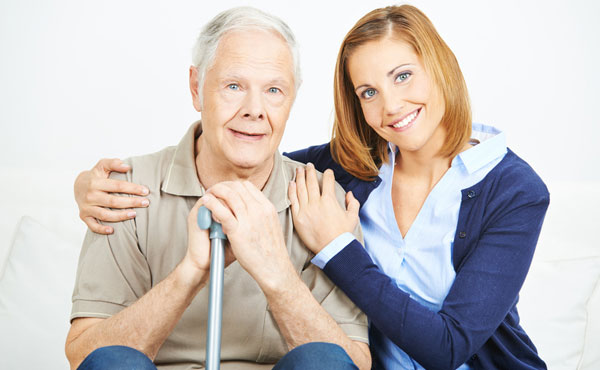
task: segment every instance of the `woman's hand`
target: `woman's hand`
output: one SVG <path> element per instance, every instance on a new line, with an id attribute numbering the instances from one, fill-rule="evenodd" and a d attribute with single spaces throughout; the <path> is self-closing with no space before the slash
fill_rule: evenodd
<path id="1" fill-rule="evenodd" d="M 92 231 L 101 234 L 112 234 L 113 228 L 109 226 L 101 225 L 97 220 L 113 222 L 122 221 L 136 217 L 135 211 L 126 208 L 147 207 L 149 203 L 147 198 L 118 196 L 110 193 L 122 193 L 143 196 L 150 192 L 147 187 L 123 181 L 109 179 L 110 172 L 114 171 L 124 173 L 131 169 L 130 165 L 125 164 L 119 159 L 101 159 L 91 170 L 81 172 L 75 180 L 74 189 L 74 195 L 80 211 L 80 217 Z M 115 211 L 107 208 L 126 209 L 121 211 Z"/>
<path id="2" fill-rule="evenodd" d="M 297 169 L 295 182 L 291 182 L 288 191 L 288 195 L 291 202 L 294 227 L 305 244 L 313 253 L 317 254 L 328 244 L 340 235 L 346 232 L 353 232 L 358 222 L 359 203 L 349 191 L 346 195 L 346 209 L 341 208 L 335 194 L 335 180 L 333 171 L 327 169 L 323 175 L 323 191 L 320 190 L 314 166 L 310 162 L 304 170 L 301 166 Z"/>

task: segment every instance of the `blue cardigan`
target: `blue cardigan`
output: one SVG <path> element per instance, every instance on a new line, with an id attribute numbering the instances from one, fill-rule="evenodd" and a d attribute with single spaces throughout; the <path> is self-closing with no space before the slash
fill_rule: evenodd
<path id="1" fill-rule="evenodd" d="M 439 312 L 433 312 L 413 300 L 376 266 L 360 243 L 355 240 L 328 262 L 323 271 L 368 315 L 371 323 L 414 359 L 427 369 L 454 369 L 466 362 L 474 369 L 546 369 L 546 365 L 539 357 L 535 347 L 520 325 L 516 306 L 519 292 L 529 269 L 549 201 L 549 194 L 545 185 L 532 168 L 509 149 L 504 158 L 482 181 L 462 191 L 462 199 L 453 249 L 453 262 L 456 278 Z M 332 169 L 338 182 L 347 191 L 351 190 L 362 205 L 382 180 L 364 181 L 352 176 L 331 158 L 329 143 L 284 155 L 301 162 L 312 162 L 318 170 Z"/>

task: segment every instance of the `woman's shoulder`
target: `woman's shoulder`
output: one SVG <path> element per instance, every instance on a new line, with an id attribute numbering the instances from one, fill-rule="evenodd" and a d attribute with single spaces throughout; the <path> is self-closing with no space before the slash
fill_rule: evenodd
<path id="1" fill-rule="evenodd" d="M 331 163 L 335 163 L 331 155 L 330 147 L 330 143 L 324 143 L 326 144 L 315 145 L 304 149 L 298 150 L 291 152 L 284 152 L 283 155 L 289 158 L 299 162 L 305 163 L 312 162 L 318 170 L 322 171 L 325 169 L 330 168 L 326 166 Z M 321 167 L 325 165 L 324 169 L 322 170 L 318 167 Z"/>
<path id="2" fill-rule="evenodd" d="M 549 193 L 545 184 L 541 178 L 529 164 L 510 149 L 507 149 L 507 153 L 494 169 L 487 175 L 482 183 L 492 186 L 498 191 L 504 193 L 518 193 L 538 198 L 549 198 Z"/>

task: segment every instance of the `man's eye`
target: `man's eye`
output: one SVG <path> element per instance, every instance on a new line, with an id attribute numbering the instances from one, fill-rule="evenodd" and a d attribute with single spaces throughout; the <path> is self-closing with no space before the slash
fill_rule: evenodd
<path id="1" fill-rule="evenodd" d="M 231 90 L 239 90 L 239 85 L 237 84 L 229 84 L 227 87 Z"/>
<path id="2" fill-rule="evenodd" d="M 409 78 L 411 74 L 410 72 L 401 72 L 403 73 L 398 74 L 396 78 L 397 83 L 398 82 L 401 82 Z"/>
<path id="3" fill-rule="evenodd" d="M 362 93 L 362 97 L 366 99 L 372 98 L 376 93 L 376 90 L 372 88 L 368 88 Z"/>
<path id="4" fill-rule="evenodd" d="M 280 89 L 275 87 L 272 87 L 268 89 L 269 93 L 271 93 L 275 94 L 281 91 Z"/>

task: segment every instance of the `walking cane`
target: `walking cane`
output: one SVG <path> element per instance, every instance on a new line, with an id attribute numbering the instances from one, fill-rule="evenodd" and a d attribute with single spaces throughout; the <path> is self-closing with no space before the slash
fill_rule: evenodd
<path id="1" fill-rule="evenodd" d="M 224 272 L 225 252 L 224 250 L 226 237 L 222 230 L 221 224 L 213 221 L 211 213 L 206 207 L 200 206 L 198 213 L 197 222 L 200 229 L 210 229 L 209 237 L 211 241 L 211 260 L 209 294 L 209 303 L 206 358 L 206 370 L 220 370 L 220 365 L 221 333 L 222 311 L 223 283 Z"/>

